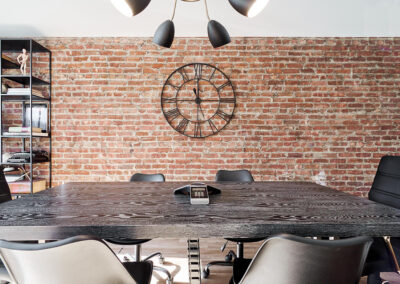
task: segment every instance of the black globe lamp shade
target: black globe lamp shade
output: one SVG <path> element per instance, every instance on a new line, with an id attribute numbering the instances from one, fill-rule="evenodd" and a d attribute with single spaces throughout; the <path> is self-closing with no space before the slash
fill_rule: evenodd
<path id="1" fill-rule="evenodd" d="M 265 7 L 268 4 L 269 0 L 229 0 L 229 2 L 234 9 L 241 14 L 247 17 L 253 17 L 260 13 Z"/>
<path id="2" fill-rule="evenodd" d="M 151 0 L 111 0 L 112 3 L 119 12 L 128 17 L 134 16 L 138 14 L 144 10 L 147 7 Z"/>
<path id="3" fill-rule="evenodd" d="M 208 32 L 208 36 L 211 43 L 214 48 L 220 47 L 227 44 L 231 42 L 231 38 L 230 38 L 229 34 L 222 24 L 214 20 L 210 20 L 208 24 L 208 29 L 207 27 Z"/>
<path id="4" fill-rule="evenodd" d="M 153 43 L 163 47 L 170 48 L 172 44 L 174 39 L 174 35 L 175 31 L 174 24 L 171 20 L 166 20 L 158 27 L 153 38 Z"/>

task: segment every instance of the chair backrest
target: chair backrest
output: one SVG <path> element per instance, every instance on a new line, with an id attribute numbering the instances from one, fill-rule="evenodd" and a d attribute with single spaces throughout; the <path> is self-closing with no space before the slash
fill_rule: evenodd
<path id="1" fill-rule="evenodd" d="M 3 171 L 4 170 L 3 166 L 0 166 L 0 203 L 12 200 L 11 195 L 11 193 Z"/>
<path id="2" fill-rule="evenodd" d="M 108 246 L 100 240 L 89 236 L 79 236 L 59 241 L 43 244 L 35 244 L 13 243 L 4 241 L 0 241 L 0 256 L 10 275 L 14 283 L 23 284 L 86 284 L 90 283 L 103 284 L 137 284 L 131 276 Z"/>
<path id="3" fill-rule="evenodd" d="M 270 238 L 264 242 L 256 254 L 241 281 L 240 284 L 261 284 L 274 283 L 297 284 L 355 284 L 359 283 L 360 278 L 365 261 L 372 239 L 368 237 L 361 237 L 332 241 L 328 241 L 308 239 L 291 235 L 282 235 Z"/>
<path id="4" fill-rule="evenodd" d="M 247 170 L 219 170 L 216 175 L 215 180 L 217 182 L 254 182 L 254 180 L 252 174 Z"/>
<path id="5" fill-rule="evenodd" d="M 165 176 L 162 174 L 149 174 L 135 173 L 130 179 L 131 182 L 165 182 Z"/>
<path id="6" fill-rule="evenodd" d="M 400 209 L 400 156 L 385 156 L 381 158 L 370 192 L 369 190 L 369 199 L 373 201 L 377 202 L 394 207 Z"/>

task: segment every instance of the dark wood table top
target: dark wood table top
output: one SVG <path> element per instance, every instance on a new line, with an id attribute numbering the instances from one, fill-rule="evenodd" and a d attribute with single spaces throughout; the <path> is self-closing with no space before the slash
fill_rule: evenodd
<path id="1" fill-rule="evenodd" d="M 354 196 L 312 183 L 302 182 L 257 182 L 250 184 L 226 183 L 221 184 L 207 183 L 222 189 L 222 195 L 210 196 L 210 205 L 191 205 L 187 196 L 173 196 L 173 189 L 186 184 L 182 182 L 152 183 L 112 182 L 101 183 L 70 183 L 30 196 L 0 204 L 0 239 L 16 240 L 59 239 L 80 234 L 93 234 L 103 238 L 123 237 L 130 238 L 139 238 L 222 237 L 261 237 L 281 233 L 290 233 L 305 236 L 352 236 L 361 235 L 380 236 L 385 235 L 400 236 L 400 210 L 372 202 L 364 198 Z"/>

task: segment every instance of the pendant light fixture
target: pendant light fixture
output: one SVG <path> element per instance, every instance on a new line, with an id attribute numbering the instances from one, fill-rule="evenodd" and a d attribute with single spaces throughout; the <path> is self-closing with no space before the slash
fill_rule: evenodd
<path id="1" fill-rule="evenodd" d="M 257 15 L 265 8 L 269 1 L 270 0 L 229 0 L 229 2 L 234 9 L 241 14 L 247 17 L 253 17 Z"/>
<path id="2" fill-rule="evenodd" d="M 154 43 L 162 47 L 169 48 L 171 47 L 172 43 L 173 43 L 175 30 L 173 21 L 175 14 L 177 2 L 177 0 L 175 0 L 174 5 L 173 13 L 171 19 L 172 20 L 167 20 L 162 23 L 157 29 L 153 38 L 153 43 Z"/>
<path id="3" fill-rule="evenodd" d="M 214 48 L 223 46 L 231 42 L 231 39 L 228 32 L 222 24 L 214 20 L 210 20 L 207 3 L 207 0 L 204 0 L 208 22 L 207 31 L 210 42 Z M 166 48 L 170 48 L 173 42 L 175 33 L 175 29 L 173 21 L 175 15 L 177 0 L 174 0 L 174 7 L 171 19 L 163 22 L 157 29 L 153 38 L 153 43 Z M 245 16 L 249 17 L 253 17 L 260 13 L 265 7 L 268 4 L 269 0 L 229 0 L 229 2 L 236 11 Z M 127 16 L 134 16 L 140 13 L 147 7 L 151 0 L 111 0 L 111 1 L 118 11 Z M 196 2 L 201 0 L 181 0 L 187 2 Z"/>
<path id="4" fill-rule="evenodd" d="M 149 4 L 151 0 L 111 0 L 112 3 L 117 10 L 124 15 L 128 17 L 131 17 L 136 15 L 143 11 L 148 5 Z"/>
<path id="5" fill-rule="evenodd" d="M 231 40 L 229 34 L 222 24 L 214 20 L 211 20 L 209 16 L 207 4 L 207 0 L 204 0 L 206 10 L 206 14 L 209 21 L 208 24 L 207 30 L 209 39 L 213 47 L 215 48 L 223 46 L 231 42 Z"/>

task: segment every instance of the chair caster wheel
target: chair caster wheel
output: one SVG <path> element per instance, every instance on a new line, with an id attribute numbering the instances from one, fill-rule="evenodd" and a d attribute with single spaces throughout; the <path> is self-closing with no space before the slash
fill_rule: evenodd
<path id="1" fill-rule="evenodd" d="M 164 260 L 165 260 L 163 256 L 160 256 L 158 260 L 158 262 L 161 266 L 162 265 L 164 264 Z"/>
<path id="2" fill-rule="evenodd" d="M 208 277 L 210 273 L 209 269 L 205 268 L 205 270 L 204 268 L 201 274 L 202 278 L 204 279 L 208 278 Z"/>

